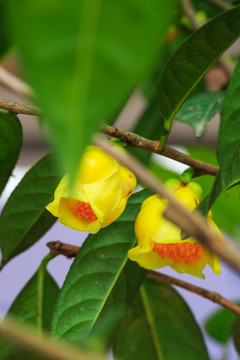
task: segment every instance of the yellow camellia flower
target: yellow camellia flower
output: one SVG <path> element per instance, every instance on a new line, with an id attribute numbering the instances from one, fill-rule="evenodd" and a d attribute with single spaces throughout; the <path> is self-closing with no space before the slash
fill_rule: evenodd
<path id="1" fill-rule="evenodd" d="M 167 200 L 161 198 L 157 195 L 153 195 L 144 201 L 135 223 L 135 231 L 138 242 L 137 246 L 128 251 L 128 255 L 131 260 L 137 261 L 139 265 L 147 269 L 154 269 L 164 267 L 168 265 L 180 273 L 188 273 L 205 279 L 202 271 L 208 263 L 216 275 L 220 273 L 220 260 L 194 238 L 188 238 L 181 241 L 181 229 L 163 217 L 162 214 L 167 205 Z M 164 184 L 170 192 L 182 205 L 187 207 L 191 212 L 197 206 L 200 201 L 202 189 L 197 183 L 191 182 L 189 184 L 183 185 L 178 179 L 171 179 Z M 210 228 L 222 237 L 221 233 L 217 226 L 212 219 L 211 211 L 209 212 L 207 220 Z"/>
<path id="2" fill-rule="evenodd" d="M 96 146 L 89 146 L 83 156 L 78 169 L 75 184 L 70 194 L 68 175 L 65 175 L 59 184 L 54 194 L 54 200 L 46 206 L 46 209 L 59 219 L 61 223 L 71 228 L 82 231 L 87 231 L 91 233 L 96 233 L 102 228 L 107 226 L 114 221 L 121 215 L 125 208 L 127 200 L 133 191 L 136 185 L 136 178 L 134 174 L 125 167 L 121 166 L 115 159 Z"/>

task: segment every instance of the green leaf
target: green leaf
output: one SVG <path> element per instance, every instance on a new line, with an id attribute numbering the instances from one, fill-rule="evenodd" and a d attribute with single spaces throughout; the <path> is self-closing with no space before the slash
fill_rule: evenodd
<path id="1" fill-rule="evenodd" d="M 240 317 L 238 316 L 234 322 L 233 327 L 233 340 L 235 348 L 239 355 L 240 355 Z"/>
<path id="2" fill-rule="evenodd" d="M 199 211 L 202 215 L 206 216 L 214 203 L 223 190 L 221 182 L 221 172 L 219 171 L 216 177 L 210 193 L 210 194 L 203 199 L 199 204 L 194 211 Z"/>
<path id="3" fill-rule="evenodd" d="M 156 360 L 199 360 L 204 360 L 208 359 L 207 353 L 200 329 L 187 305 L 178 293 L 170 286 L 156 281 L 152 279 L 145 279 L 144 283 L 127 314 L 118 332 L 114 346 L 114 354 L 116 358 L 120 358 L 126 360 L 143 360 L 147 359 Z"/>
<path id="4" fill-rule="evenodd" d="M 18 158 L 22 143 L 22 129 L 21 124 L 17 117 L 13 115 L 9 114 L 9 112 L 4 110 L 0 110 L 0 175 L 1 173 L 0 180 L 0 194 L 1 194 L 8 180 L 11 175 Z"/>
<path id="5" fill-rule="evenodd" d="M 46 257 L 38 270 L 21 291 L 11 306 L 6 317 L 10 316 L 13 317 L 21 324 L 27 324 L 37 328 L 40 334 L 44 328 L 45 332 L 50 330 L 52 316 L 57 295 L 58 295 L 59 289 L 56 283 L 49 273 L 46 270 Z M 0 359 L 24 359 L 24 353 L 26 358 L 31 358 L 26 356 L 25 352 L 21 351 L 7 341 L 3 338 L 0 338 Z"/>
<path id="6" fill-rule="evenodd" d="M 240 83 L 239 79 L 240 73 L 240 60 L 236 67 L 229 84 L 226 94 L 222 111 L 218 142 L 218 147 L 217 154 L 219 163 L 222 173 L 222 178 L 223 186 L 227 187 L 232 184 L 232 182 L 240 180 L 240 145 L 239 141 L 240 131 L 240 123 L 239 119 L 240 113 L 240 104 L 239 97 Z"/>
<path id="7" fill-rule="evenodd" d="M 158 89 L 160 108 L 163 117 L 165 121 L 164 129 L 160 140 L 162 148 L 164 147 L 175 115 L 188 96 L 201 79 L 220 57 L 240 35 L 240 6 L 236 6 L 228 11 L 221 13 L 192 34 L 177 50 L 170 59 L 159 81 Z"/>
<path id="8" fill-rule="evenodd" d="M 94 333 L 94 325 L 97 326 L 98 321 L 103 325 L 103 319 L 107 322 L 114 316 L 115 310 L 118 317 L 122 315 L 126 306 L 130 303 L 139 287 L 146 271 L 138 266 L 135 262 L 129 261 L 127 255 L 128 251 L 136 242 L 134 231 L 134 221 L 140 209 L 142 201 L 151 194 L 149 191 L 145 190 L 132 195 L 124 212 L 118 220 L 106 228 L 94 235 L 89 235 L 87 239 L 80 249 L 61 290 L 53 320 L 52 329 L 53 335 L 58 338 L 62 337 L 70 341 L 79 341 L 87 336 L 92 330 Z"/>
<path id="9" fill-rule="evenodd" d="M 1 0 L 0 3 L 0 57 L 4 56 L 11 46 L 12 44 L 12 40 L 9 35 L 7 20 L 6 12 L 6 8 L 7 0 Z"/>
<path id="10" fill-rule="evenodd" d="M 59 173 L 55 166 L 55 153 L 50 153 L 44 157 L 35 165 L 30 169 L 10 196 L 2 212 L 0 219 L 0 245 L 2 252 L 2 266 L 8 262 L 12 258 L 28 248 L 32 245 L 52 226 L 56 219 L 44 207 L 52 200 L 54 191 L 60 180 Z"/>
<path id="11" fill-rule="evenodd" d="M 55 1 L 50 4 L 48 0 L 37 1 L 27 0 L 21 0 L 21 7 L 18 0 L 8 0 L 10 19 L 9 24 L 18 43 L 27 76 L 36 93 L 39 104 L 42 109 L 55 143 L 57 145 L 62 166 L 72 177 L 75 173 L 81 156 L 85 147 L 91 140 L 92 133 L 97 130 L 102 122 L 107 122 L 127 98 L 152 62 L 159 40 L 164 34 L 171 16 L 173 1 L 165 0 L 160 1 L 156 0 L 131 0 L 127 1 L 117 0 L 84 0 L 80 1 L 70 0 Z"/>
<path id="12" fill-rule="evenodd" d="M 211 204 L 211 208 L 213 215 L 213 219 L 216 223 L 224 232 L 228 234 L 233 238 L 237 240 L 240 238 L 240 220 L 239 215 L 240 211 L 240 207 L 239 186 L 235 186 L 226 190 L 220 189 L 221 191 L 220 195 L 214 199 L 212 197 L 213 203 Z M 200 203 L 203 208 L 202 214 L 206 214 L 209 207 L 209 195 L 206 200 L 206 196 L 211 192 L 215 179 L 213 176 L 205 175 L 207 176 L 201 176 L 193 180 L 200 184 L 203 190 L 203 199 L 202 203 Z M 218 165 L 215 153 L 213 149 L 207 147 L 205 148 L 193 147 L 195 148 L 188 148 L 191 156 L 200 160 L 208 162 L 214 165 Z M 218 178 L 215 180 L 219 182 L 218 186 L 221 185 Z M 217 191 L 217 188 L 215 183 L 215 187 Z M 215 194 L 216 197 L 218 191 Z"/>
<path id="13" fill-rule="evenodd" d="M 180 109 L 175 116 L 175 120 L 191 125 L 193 128 L 197 137 L 200 137 L 203 133 L 208 123 L 215 115 L 221 111 L 224 99 L 224 92 L 206 92 L 204 93 L 198 94 L 192 97 L 184 103 Z"/>
<path id="14" fill-rule="evenodd" d="M 219 170 L 212 187 L 210 194 L 203 199 L 194 211 L 198 211 L 206 216 L 208 212 L 212 207 L 221 194 L 223 193 L 222 200 L 223 196 L 228 197 L 229 192 L 225 192 L 228 191 L 235 187 L 237 185 L 239 185 L 239 180 L 237 179 L 230 184 L 227 188 L 223 187 L 222 178 L 222 174 L 221 170 Z M 221 201 L 223 208 L 224 217 L 229 218 L 230 214 L 228 211 L 229 205 L 234 213 L 231 220 L 232 228 L 229 232 L 233 234 L 235 231 L 234 226 L 237 222 L 239 225 L 238 217 L 236 217 L 236 213 L 237 209 L 240 205 L 239 198 L 239 187 L 237 187 L 235 193 L 234 197 L 231 196 L 232 202 L 228 199 L 228 207 L 225 201 Z M 224 230 L 224 220 L 222 223 L 220 220 L 219 225 L 220 223 L 222 227 Z M 216 207 L 218 207 L 220 203 L 218 203 Z M 235 207 L 232 205 L 235 203 Z M 233 194 L 233 192 L 230 193 Z"/>
<path id="15" fill-rule="evenodd" d="M 215 340 L 222 344 L 226 344 L 229 340 L 232 334 L 232 326 L 233 322 L 236 318 L 236 314 L 235 314 L 231 311 L 227 309 L 221 309 L 213 314 L 210 318 L 208 318 L 204 326 L 208 334 Z"/>

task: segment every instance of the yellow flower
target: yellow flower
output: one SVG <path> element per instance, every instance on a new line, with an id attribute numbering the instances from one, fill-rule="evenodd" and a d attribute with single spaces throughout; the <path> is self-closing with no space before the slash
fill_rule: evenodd
<path id="1" fill-rule="evenodd" d="M 152 269 L 161 268 L 169 265 L 175 270 L 181 273 L 188 273 L 203 278 L 202 271 L 208 263 L 216 275 L 220 273 L 220 263 L 218 258 L 196 240 L 192 238 L 188 238 L 185 240 L 181 240 L 181 229 L 163 217 L 162 214 L 165 209 L 167 204 L 167 200 L 161 198 L 157 195 L 153 195 L 144 201 L 135 223 L 135 231 L 138 242 L 137 246 L 128 251 L 128 255 L 130 260 L 137 261 L 139 265 L 147 269 Z M 198 205 L 201 195 L 201 188 L 197 183 L 191 182 L 184 187 L 178 179 L 169 179 L 165 184 L 174 197 L 191 211 Z M 210 228 L 222 237 L 220 231 L 211 218 L 211 212 L 209 212 L 207 220 Z"/>
<path id="2" fill-rule="evenodd" d="M 136 185 L 136 179 L 134 174 L 125 167 L 121 166 L 114 158 L 107 154 L 99 148 L 94 146 L 89 146 L 83 156 L 78 169 L 75 183 L 72 191 L 70 194 L 68 179 L 68 175 L 65 175 L 56 189 L 54 195 L 54 200 L 46 206 L 46 209 L 59 219 L 61 223 L 71 228 L 82 231 L 87 231 L 91 233 L 96 233 L 102 228 L 107 226 L 114 221 L 121 215 L 125 208 L 127 200 L 133 191 Z"/>

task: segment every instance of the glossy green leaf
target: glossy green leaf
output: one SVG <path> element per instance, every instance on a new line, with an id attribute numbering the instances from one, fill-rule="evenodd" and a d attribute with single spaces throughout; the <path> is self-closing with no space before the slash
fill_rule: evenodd
<path id="1" fill-rule="evenodd" d="M 184 103 L 180 109 L 175 116 L 175 120 L 188 124 L 193 127 L 194 130 L 197 137 L 200 137 L 203 133 L 206 127 L 209 122 L 215 115 L 221 111 L 224 99 L 224 92 L 206 92 L 204 93 L 198 94 L 192 97 Z"/>
<path id="2" fill-rule="evenodd" d="M 185 302 L 177 292 L 170 286 L 156 281 L 152 279 L 145 279 L 144 283 L 127 314 L 118 332 L 114 346 L 114 354 L 116 358 L 127 360 L 143 360 L 147 359 L 156 360 L 204 360 L 209 359 L 202 336 L 201 332 L 190 310 Z"/>
<path id="3" fill-rule="evenodd" d="M 98 322 L 103 323 L 103 317 L 107 323 L 110 318 L 114 316 L 115 310 L 118 317 L 121 315 L 125 308 L 133 298 L 141 283 L 145 274 L 145 270 L 141 268 L 134 262 L 129 261 L 127 257 L 128 250 L 135 245 L 136 241 L 134 230 L 134 222 L 143 200 L 152 193 L 145 190 L 131 196 L 127 206 L 121 217 L 115 222 L 106 228 L 102 229 L 95 235 L 89 235 L 83 245 L 80 249 L 61 290 L 53 320 L 52 329 L 53 335 L 58 338 L 62 337 L 70 341 L 78 341 L 84 338 L 93 331 Z"/>
<path id="4" fill-rule="evenodd" d="M 28 78 L 36 93 L 38 100 L 50 129 L 53 139 L 59 150 L 60 159 L 64 169 L 73 176 L 79 163 L 79 159 L 85 147 L 91 140 L 92 133 L 97 130 L 102 123 L 109 121 L 132 91 L 138 81 L 151 64 L 160 38 L 164 35 L 171 16 L 173 1 L 165 0 L 142 0 L 116 1 L 106 0 L 66 0 L 50 2 L 46 0 L 39 1 L 21 0 L 21 6 L 18 0 L 9 0 L 10 23 L 14 36 L 18 42 L 23 64 Z"/>
<path id="5" fill-rule="evenodd" d="M 229 84 L 226 94 L 223 107 L 220 126 L 218 144 L 218 150 L 217 152 L 219 164 L 222 172 L 222 180 L 223 186 L 227 187 L 237 180 L 240 181 L 240 144 L 239 140 L 240 134 L 240 123 L 239 119 L 240 113 L 240 99 L 239 95 L 240 85 L 240 60 L 236 67 Z"/>
<path id="6" fill-rule="evenodd" d="M 236 318 L 236 315 L 231 311 L 227 309 L 221 309 L 213 314 L 210 318 L 208 318 L 204 325 L 207 332 L 212 338 L 222 344 L 226 344 L 229 340 L 232 334 L 232 328 L 233 322 Z"/>
<path id="7" fill-rule="evenodd" d="M 163 147 L 164 146 L 171 128 L 173 118 L 190 93 L 210 68 L 229 47 L 240 35 L 240 6 L 236 6 L 230 10 L 220 14 L 192 34 L 177 50 L 173 55 L 166 66 L 159 82 L 158 89 L 160 108 L 162 114 L 165 121 L 163 134 L 160 140 Z"/>
<path id="8" fill-rule="evenodd" d="M 238 316 L 236 320 L 234 322 L 232 330 L 233 330 L 233 341 L 235 348 L 239 355 L 240 355 L 240 317 Z"/>
<path id="9" fill-rule="evenodd" d="M 35 165 L 30 169 L 10 196 L 2 212 L 0 219 L 0 245 L 2 253 L 2 266 L 12 258 L 28 248 L 34 243 L 52 226 L 56 219 L 44 207 L 52 200 L 54 191 L 60 180 L 59 173 L 55 166 L 55 153 L 50 153 L 44 157 Z"/>
<path id="10" fill-rule="evenodd" d="M 59 291 L 57 284 L 51 276 L 46 270 L 46 261 L 44 262 L 40 266 L 38 270 L 28 282 L 15 299 L 8 312 L 7 317 L 11 316 L 21 324 L 27 324 L 33 326 L 40 334 L 43 330 L 48 331 L 50 330 L 52 316 L 56 299 Z M 2 338 L 0 338 L 0 359 L 23 359 L 30 358 L 31 354 L 27 357 L 25 351 L 20 350 Z M 31 357 L 31 359 L 35 359 L 35 357 Z"/>
<path id="11" fill-rule="evenodd" d="M 0 110 L 0 175 L 0 194 L 1 194 L 8 180 L 11 175 L 15 165 L 18 158 L 22 143 L 22 129 L 21 124 L 17 117 L 13 115 L 9 114 L 9 112 L 4 110 Z"/>

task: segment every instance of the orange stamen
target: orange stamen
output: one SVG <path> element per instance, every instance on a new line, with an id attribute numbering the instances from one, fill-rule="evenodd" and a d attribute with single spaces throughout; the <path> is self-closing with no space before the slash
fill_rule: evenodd
<path id="1" fill-rule="evenodd" d="M 166 257 L 171 260 L 173 260 L 175 264 L 180 263 L 178 262 L 183 262 L 186 264 L 194 264 L 197 259 L 201 259 L 203 256 L 203 250 L 202 246 L 198 243 L 193 243 L 186 242 L 182 243 L 174 243 L 166 244 L 154 243 L 153 251 L 157 252 L 159 256 L 163 259 Z"/>
<path id="2" fill-rule="evenodd" d="M 97 217 L 93 211 L 91 207 L 88 203 L 80 201 L 75 201 L 74 204 L 70 203 L 69 206 L 74 214 L 80 219 L 84 219 L 83 218 L 89 222 L 93 222 L 93 221 L 97 220 Z"/>

